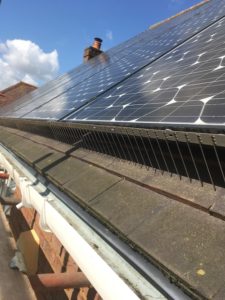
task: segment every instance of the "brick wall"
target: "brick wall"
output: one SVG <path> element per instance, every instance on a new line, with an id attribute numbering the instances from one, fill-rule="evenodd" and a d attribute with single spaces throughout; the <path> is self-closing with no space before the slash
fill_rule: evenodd
<path id="1" fill-rule="evenodd" d="M 14 236 L 16 240 L 17 240 L 21 232 L 29 230 L 34 229 L 40 240 L 40 246 L 38 268 L 38 274 L 57 272 L 55 273 L 65 272 L 78 271 L 79 269 L 75 262 L 71 258 L 68 253 L 56 237 L 51 233 L 47 233 L 40 229 L 39 224 L 39 215 L 34 209 L 24 208 L 19 210 L 13 205 L 11 212 L 11 214 L 8 220 Z M 99 300 L 101 299 L 93 288 L 81 288 L 79 289 L 68 289 L 60 291 L 47 291 L 40 292 L 34 291 L 36 294 L 38 300 Z"/>

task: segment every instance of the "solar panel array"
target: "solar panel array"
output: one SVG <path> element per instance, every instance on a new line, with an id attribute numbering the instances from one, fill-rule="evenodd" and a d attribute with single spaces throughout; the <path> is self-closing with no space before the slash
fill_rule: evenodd
<path id="1" fill-rule="evenodd" d="M 143 123 L 177 124 L 218 125 L 225 123 L 225 43 L 224 37 L 225 30 L 225 19 L 222 19 L 212 26 L 203 32 L 197 35 L 181 46 L 172 51 L 155 63 L 148 66 L 131 76 L 127 80 L 96 99 L 96 101 L 70 116 L 68 120 L 91 121 L 101 121 Z"/>
<path id="2" fill-rule="evenodd" d="M 24 97 L 17 102 L 9 105 L 0 112 L 1 117 L 52 120 L 63 120 L 73 122 L 129 123 L 137 126 L 141 124 L 163 124 L 219 125 L 225 123 L 225 106 L 223 98 L 225 87 L 224 83 L 225 77 L 225 43 L 223 39 L 225 25 L 223 17 L 225 13 L 225 0 L 212 0 L 207 3 L 176 18 L 152 30 L 148 30 L 84 64 Z"/>

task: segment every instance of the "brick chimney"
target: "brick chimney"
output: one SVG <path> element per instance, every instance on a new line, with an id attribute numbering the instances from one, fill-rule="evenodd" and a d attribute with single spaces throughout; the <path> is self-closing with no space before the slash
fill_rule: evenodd
<path id="1" fill-rule="evenodd" d="M 95 37 L 92 46 L 89 47 L 84 50 L 84 53 L 83 58 L 84 62 L 86 62 L 92 58 L 102 53 L 102 51 L 100 50 L 102 42 L 102 39 L 101 39 L 97 37 Z"/>

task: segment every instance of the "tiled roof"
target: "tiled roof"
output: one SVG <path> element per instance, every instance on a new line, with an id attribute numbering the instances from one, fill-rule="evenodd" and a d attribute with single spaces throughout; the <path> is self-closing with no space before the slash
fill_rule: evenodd
<path id="1" fill-rule="evenodd" d="M 20 87 L 27 87 L 32 89 L 36 89 L 37 87 L 28 83 L 21 81 L 17 83 L 6 88 L 2 90 L 1 90 L 0 94 L 6 94 L 10 91 L 16 89 Z"/>
<path id="2" fill-rule="evenodd" d="M 225 245 L 225 240 L 224 236 L 225 224 L 224 220 L 225 212 L 221 197 L 224 193 L 223 188 L 218 188 L 214 192 L 211 185 L 206 183 L 203 187 L 193 180 L 190 186 L 189 180 L 181 180 L 176 176 L 171 176 L 165 172 L 162 176 L 160 172 L 152 173 L 147 170 L 125 162 L 79 148 L 75 149 L 71 146 L 43 137 L 18 130 L 0 127 L 0 142 L 34 168 L 34 169 L 82 206 L 108 228 L 113 230 L 125 241 L 165 273 L 174 282 L 195 297 L 210 299 L 223 299 L 216 296 L 224 288 L 225 264 L 225 255 L 223 249 Z"/>
<path id="3" fill-rule="evenodd" d="M 28 93 L 36 89 L 36 87 L 30 84 L 23 82 L 18 82 L 18 83 L 7 88 L 1 91 L 0 92 L 0 106 L 2 106 L 9 103 L 14 101 Z"/>

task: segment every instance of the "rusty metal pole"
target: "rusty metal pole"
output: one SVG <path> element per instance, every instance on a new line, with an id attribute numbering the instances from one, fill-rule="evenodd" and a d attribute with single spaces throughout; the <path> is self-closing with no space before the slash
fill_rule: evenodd
<path id="1" fill-rule="evenodd" d="M 29 276 L 29 279 L 33 288 L 35 291 L 50 290 L 60 290 L 70 288 L 72 288 L 91 287 L 91 284 L 82 272 L 66 273 L 56 273 L 40 274 Z"/>
<path id="2" fill-rule="evenodd" d="M 3 180 L 7 180 L 9 178 L 9 174 L 2 172 L 0 172 L 0 179 Z"/>

